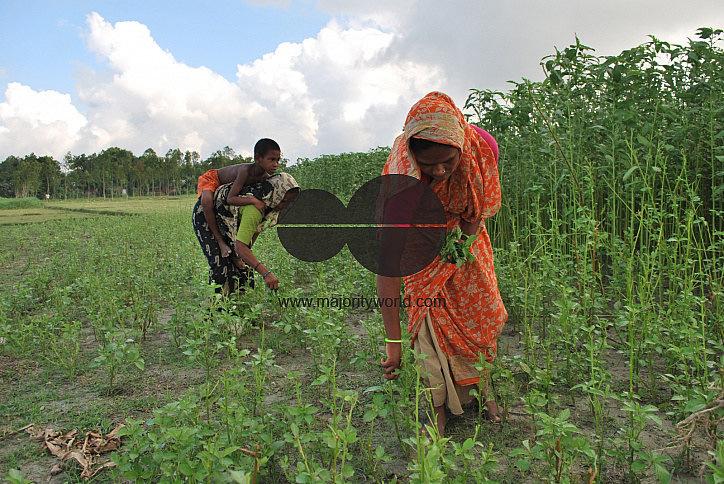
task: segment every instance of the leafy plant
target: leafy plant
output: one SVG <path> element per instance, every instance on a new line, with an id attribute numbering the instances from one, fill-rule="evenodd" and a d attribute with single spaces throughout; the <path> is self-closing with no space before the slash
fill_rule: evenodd
<path id="1" fill-rule="evenodd" d="M 90 365 L 91 368 L 100 367 L 105 368 L 108 376 L 108 384 L 109 382 L 108 395 L 112 394 L 115 380 L 120 370 L 128 365 L 132 365 L 142 371 L 145 369 L 145 363 L 133 338 L 127 337 L 124 331 L 115 330 L 105 332 L 101 344 L 98 348 L 98 355 Z"/>
<path id="2" fill-rule="evenodd" d="M 472 244 L 477 239 L 477 235 L 473 235 L 463 234 L 459 226 L 448 232 L 439 256 L 445 261 L 450 263 L 454 263 L 459 267 L 465 263 L 475 261 L 475 257 L 471 251 Z"/>

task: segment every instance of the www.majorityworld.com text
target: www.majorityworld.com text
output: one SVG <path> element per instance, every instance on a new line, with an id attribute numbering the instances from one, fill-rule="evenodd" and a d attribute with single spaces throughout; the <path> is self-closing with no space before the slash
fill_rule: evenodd
<path id="1" fill-rule="evenodd" d="M 436 307 L 446 307 L 446 302 L 445 298 L 441 297 L 432 298 L 428 297 L 424 297 L 415 298 L 411 296 L 391 298 L 370 297 L 360 296 L 332 296 L 330 297 L 277 297 L 279 306 L 285 308 L 323 308 L 346 309 L 372 309 L 386 307 L 425 307 L 429 308 Z"/>

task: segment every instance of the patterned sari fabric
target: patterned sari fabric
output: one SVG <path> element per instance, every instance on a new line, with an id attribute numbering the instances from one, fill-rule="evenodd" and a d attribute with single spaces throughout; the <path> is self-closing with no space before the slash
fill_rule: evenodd
<path id="1" fill-rule="evenodd" d="M 228 257 L 221 257 L 220 247 L 210 230 L 206 220 L 199 200 L 194 207 L 192 220 L 196 235 L 209 265 L 209 282 L 220 285 L 219 292 L 227 295 L 236 291 L 245 286 L 254 287 L 253 272 L 248 268 L 240 269 L 233 263 L 232 258 L 238 256 L 235 252 L 235 242 L 240 221 L 238 206 L 233 206 L 226 203 L 226 199 L 233 183 L 219 186 L 214 195 L 214 211 L 218 228 L 226 244 L 232 248 L 232 254 Z M 240 195 L 247 197 L 253 197 L 262 200 L 266 206 L 265 216 L 256 232 L 260 232 L 276 222 L 278 212 L 272 211 L 284 198 L 287 191 L 299 186 L 291 175 L 282 172 L 270 177 L 262 183 L 243 186 Z"/>
<path id="2" fill-rule="evenodd" d="M 479 383 L 479 372 L 474 367 L 480 352 L 491 362 L 496 352 L 496 341 L 507 318 L 507 314 L 500 295 L 494 270 L 492 246 L 483 220 L 495 214 L 501 205 L 501 194 L 496 163 L 490 147 L 465 120 L 461 112 L 447 95 L 433 91 L 413 106 L 408 115 L 403 134 L 396 139 L 382 174 L 404 174 L 420 179 L 421 173 L 409 148 L 409 139 L 415 137 L 453 146 L 462 150 L 459 166 L 447 180 L 430 185 L 441 200 L 446 212 L 448 232 L 464 222 L 473 222 L 482 217 L 477 239 L 472 246 L 472 251 L 477 260 L 458 267 L 438 257 L 422 271 L 404 278 L 405 292 L 414 302 L 418 298 L 445 298 L 445 307 L 408 307 L 408 330 L 415 339 L 425 318 L 429 314 L 434 335 L 441 350 L 446 356 L 456 384 L 463 386 Z"/>

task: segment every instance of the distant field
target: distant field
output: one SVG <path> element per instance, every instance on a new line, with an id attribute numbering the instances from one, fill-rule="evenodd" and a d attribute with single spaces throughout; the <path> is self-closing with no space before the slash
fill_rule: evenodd
<path id="1" fill-rule="evenodd" d="M 86 217 L 100 215 L 118 215 L 148 213 L 160 211 L 182 204 L 188 204 L 190 208 L 195 202 L 194 196 L 184 196 L 182 197 L 132 198 L 108 199 L 80 199 L 76 200 L 43 202 L 35 198 L 13 199 L 0 199 L 0 225 L 12 225 L 34 223 L 71 218 Z"/>

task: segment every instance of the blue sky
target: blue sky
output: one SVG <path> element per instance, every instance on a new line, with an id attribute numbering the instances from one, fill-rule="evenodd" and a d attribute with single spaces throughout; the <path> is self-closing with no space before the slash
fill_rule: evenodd
<path id="1" fill-rule="evenodd" d="M 158 44 L 173 54 L 180 61 L 194 67 L 203 65 L 233 81 L 238 63 L 248 63 L 275 49 L 281 42 L 299 42 L 306 38 L 315 36 L 331 17 L 311 4 L 292 2 L 285 7 L 253 5 L 240 1 L 206 2 L 183 0 L 172 1 L 129 0 L 78 1 L 70 0 L 0 0 L 0 67 L 4 70 L 0 78 L 0 92 L 4 92 L 9 82 L 13 81 L 32 86 L 36 90 L 56 90 L 73 94 L 73 71 L 80 62 L 102 70 L 102 61 L 98 63 L 95 55 L 87 50 L 83 41 L 86 17 L 90 12 L 97 12 L 109 22 L 137 21 L 147 26 Z"/>
<path id="2" fill-rule="evenodd" d="M 226 146 L 246 156 L 257 139 L 270 136 L 279 142 L 287 159 L 367 150 L 393 144 L 410 106 L 430 90 L 447 92 L 462 107 L 471 88 L 505 90 L 509 80 L 542 79 L 540 59 L 574 42 L 576 35 L 600 55 L 612 55 L 649 40 L 649 34 L 673 43 L 685 43 L 701 27 L 724 28 L 724 0 L 610 0 L 605 3 L 595 0 L 446 0 L 239 0 L 216 2 L 153 0 L 0 0 L 0 162 L 10 155 L 50 155 L 61 160 L 65 154 L 88 154 L 116 146 L 141 154 L 149 147 L 161 155 L 172 149 L 197 151 L 203 159 Z"/>

